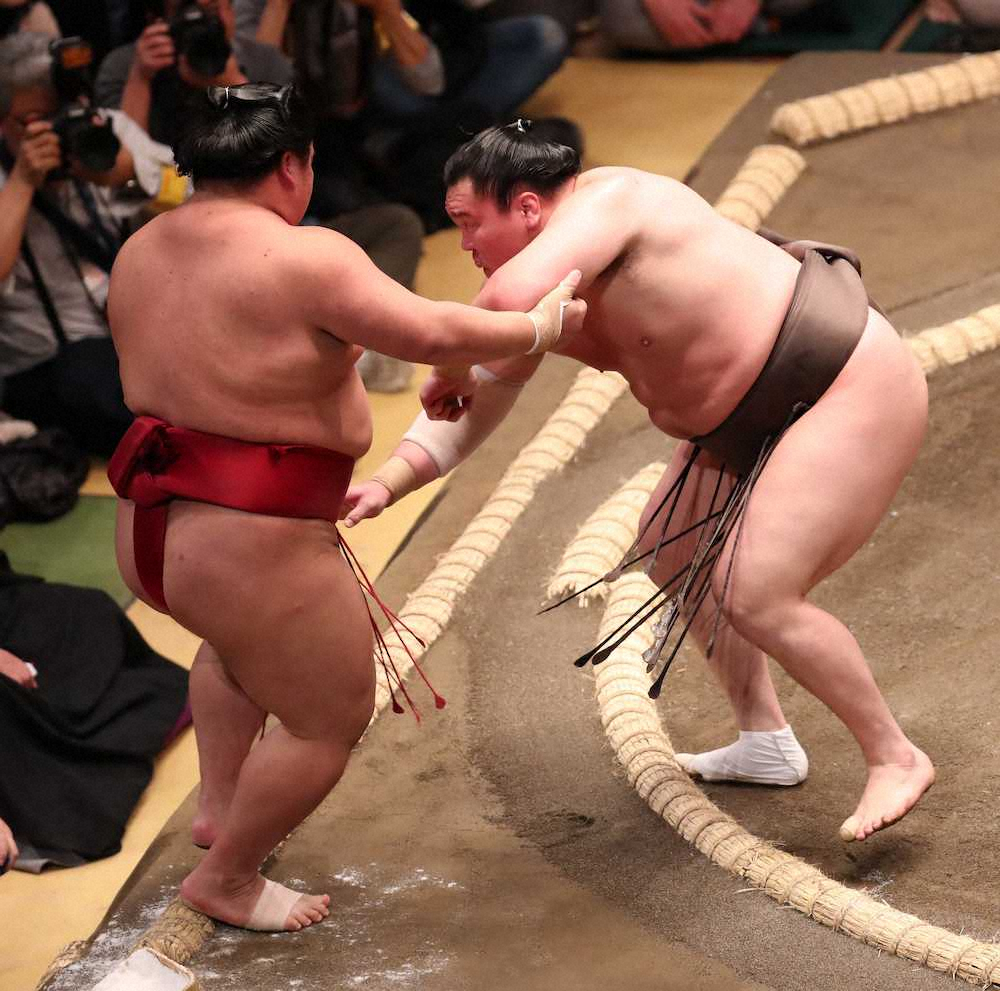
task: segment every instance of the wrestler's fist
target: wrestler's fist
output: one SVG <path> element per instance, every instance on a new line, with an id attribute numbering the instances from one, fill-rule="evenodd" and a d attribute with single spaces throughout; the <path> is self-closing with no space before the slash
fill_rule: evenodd
<path id="1" fill-rule="evenodd" d="M 420 399 L 428 418 L 432 420 L 445 420 L 453 422 L 461 418 L 471 404 L 479 381 L 470 368 L 435 367 L 420 391 Z"/>
<path id="2" fill-rule="evenodd" d="M 370 480 L 349 487 L 345 495 L 340 512 L 340 518 L 348 528 L 365 519 L 377 517 L 392 502 L 392 495 L 384 484 Z"/>
<path id="3" fill-rule="evenodd" d="M 4 821 L 0 818 L 0 875 L 15 865 L 19 852 L 10 829 Z"/>

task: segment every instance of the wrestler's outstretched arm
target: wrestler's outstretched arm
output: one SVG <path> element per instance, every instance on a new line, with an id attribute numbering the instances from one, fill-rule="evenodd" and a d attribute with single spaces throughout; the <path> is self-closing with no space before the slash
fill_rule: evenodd
<path id="1" fill-rule="evenodd" d="M 475 387 L 461 377 L 463 369 L 437 368 L 420 393 L 427 413 L 421 413 L 387 462 L 367 481 L 349 488 L 344 505 L 347 526 L 378 515 L 384 508 L 410 492 L 443 475 L 469 456 L 503 420 L 514 404 L 522 386 L 539 366 L 541 356 L 530 356 L 489 363 L 472 370 Z M 557 209 L 544 230 L 523 250 L 494 273 L 475 300 L 475 305 L 492 309 L 517 308 L 529 301 L 551 274 L 565 264 L 582 272 L 580 285 L 586 287 L 622 254 L 632 240 L 635 228 L 629 221 L 630 181 L 626 178 L 580 191 Z M 566 337 L 552 349 L 559 353 L 572 345 L 572 338 Z"/>
<path id="2" fill-rule="evenodd" d="M 499 425 L 513 406 L 525 382 L 541 360 L 540 356 L 476 365 L 470 372 L 477 384 L 474 394 L 461 419 L 432 421 L 421 411 L 387 462 L 367 481 L 350 487 L 345 497 L 342 514 L 347 526 L 378 515 L 389 505 L 416 489 L 445 474 L 470 455 Z"/>
<path id="3" fill-rule="evenodd" d="M 290 275 L 299 292 L 305 318 L 343 342 L 359 345 L 392 357 L 425 364 L 460 365 L 546 351 L 554 345 L 563 331 L 571 334 L 579 331 L 587 305 L 581 301 L 571 301 L 581 274 L 567 268 L 520 311 L 493 312 L 459 303 L 428 300 L 411 292 L 381 272 L 357 245 L 340 235 L 322 228 L 299 229 L 294 250 L 289 258 Z"/>

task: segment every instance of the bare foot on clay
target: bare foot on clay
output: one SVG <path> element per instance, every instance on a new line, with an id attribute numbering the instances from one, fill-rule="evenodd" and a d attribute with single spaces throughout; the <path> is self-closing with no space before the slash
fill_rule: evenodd
<path id="1" fill-rule="evenodd" d="M 935 781 L 935 770 L 929 758 L 921 751 L 913 746 L 912 759 L 902 763 L 875 765 L 869 768 L 868 781 L 858 806 L 853 815 L 846 819 L 840 828 L 840 837 L 844 842 L 863 841 L 875 832 L 896 822 L 906 815 Z"/>
<path id="2" fill-rule="evenodd" d="M 195 869 L 181 884 L 181 899 L 190 907 L 212 918 L 237 927 L 263 931 L 297 931 L 319 922 L 329 915 L 329 896 L 299 893 L 259 875 L 249 884 L 230 889 L 220 882 L 199 876 L 199 869 Z"/>

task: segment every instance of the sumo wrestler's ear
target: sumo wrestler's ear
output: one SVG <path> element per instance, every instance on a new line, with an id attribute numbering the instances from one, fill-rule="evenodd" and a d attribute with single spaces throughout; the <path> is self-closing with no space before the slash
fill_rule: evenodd
<path id="1" fill-rule="evenodd" d="M 515 197 L 515 206 L 528 228 L 533 229 L 541 224 L 542 212 L 542 206 L 540 198 L 537 193 L 529 190 L 523 190 Z"/>

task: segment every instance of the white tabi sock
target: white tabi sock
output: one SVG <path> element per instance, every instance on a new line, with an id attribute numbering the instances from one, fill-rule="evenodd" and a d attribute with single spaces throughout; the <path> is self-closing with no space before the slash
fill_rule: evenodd
<path id="1" fill-rule="evenodd" d="M 778 731 L 740 731 L 738 740 L 729 746 L 699 754 L 676 753 L 676 758 L 681 767 L 690 774 L 699 776 L 706 781 L 731 781 L 771 785 L 792 786 L 804 781 L 808 773 L 808 758 L 789 725 Z"/>

